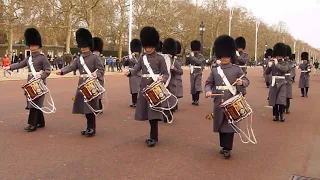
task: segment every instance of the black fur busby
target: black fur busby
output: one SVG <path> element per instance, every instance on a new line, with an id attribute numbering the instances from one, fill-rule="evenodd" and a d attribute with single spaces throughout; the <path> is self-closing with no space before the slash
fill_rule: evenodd
<path id="1" fill-rule="evenodd" d="M 273 50 L 273 57 L 279 56 L 281 57 L 285 57 L 287 54 L 287 46 L 283 43 L 278 43 L 274 45 Z"/>
<path id="2" fill-rule="evenodd" d="M 227 35 L 221 35 L 215 40 L 214 45 L 215 56 L 219 59 L 223 57 L 229 57 L 231 58 L 235 56 L 236 51 L 236 47 L 235 42 L 233 38 Z"/>
<path id="3" fill-rule="evenodd" d="M 152 47 L 156 48 L 159 42 L 159 34 L 157 30 L 153 27 L 152 27 L 147 26 L 143 28 L 140 32 L 140 39 L 143 47 Z"/>
<path id="4" fill-rule="evenodd" d="M 177 53 L 175 54 L 181 54 L 181 43 L 178 41 L 176 41 L 177 49 Z"/>
<path id="5" fill-rule="evenodd" d="M 82 28 L 81 28 L 77 30 L 76 35 L 76 41 L 78 45 L 78 48 L 82 48 L 89 47 L 91 49 L 93 49 L 93 41 L 92 36 L 89 30 Z"/>
<path id="6" fill-rule="evenodd" d="M 246 41 L 244 37 L 239 37 L 235 39 L 236 48 L 238 49 L 239 48 L 245 49 L 246 47 Z"/>
<path id="7" fill-rule="evenodd" d="M 290 60 L 292 56 L 292 51 L 290 46 L 288 44 L 287 46 L 287 50 L 286 48 L 287 52 L 287 55 L 285 55 L 289 57 Z"/>
<path id="8" fill-rule="evenodd" d="M 309 59 L 308 56 L 308 52 L 302 52 L 301 55 L 301 60 L 308 60 Z"/>
<path id="9" fill-rule="evenodd" d="M 264 56 L 264 58 L 268 58 L 267 53 L 265 53 Z"/>
<path id="10" fill-rule="evenodd" d="M 162 41 L 159 41 L 157 45 L 156 50 L 158 52 L 162 52 L 163 45 Z"/>
<path id="11" fill-rule="evenodd" d="M 193 40 L 190 45 L 191 45 L 191 51 L 200 51 L 201 49 L 201 42 L 197 40 Z"/>
<path id="12" fill-rule="evenodd" d="M 99 51 L 101 54 L 103 51 L 103 40 L 102 39 L 98 37 L 94 37 L 93 40 L 93 51 Z"/>
<path id="13" fill-rule="evenodd" d="M 273 55 L 273 50 L 271 49 L 267 49 L 266 52 L 266 56 L 269 57 L 269 56 L 272 57 Z"/>
<path id="14" fill-rule="evenodd" d="M 169 54 L 173 56 L 175 56 L 177 52 L 177 45 L 175 40 L 171 38 L 168 38 L 164 40 L 162 51 L 163 54 Z"/>
<path id="15" fill-rule="evenodd" d="M 133 39 L 130 43 L 130 49 L 132 53 L 135 52 L 141 53 L 142 49 L 142 45 L 140 40 L 138 39 Z"/>
<path id="16" fill-rule="evenodd" d="M 34 45 L 38 45 L 41 49 L 42 45 L 42 42 L 40 33 L 34 28 L 30 28 L 26 29 L 24 34 L 25 40 L 27 46 Z"/>

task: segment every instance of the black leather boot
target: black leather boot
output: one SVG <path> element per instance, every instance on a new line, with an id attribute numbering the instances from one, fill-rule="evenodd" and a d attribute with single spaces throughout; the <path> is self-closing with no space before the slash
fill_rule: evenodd
<path id="1" fill-rule="evenodd" d="M 26 132 L 33 132 L 37 130 L 37 127 L 32 125 L 30 125 L 28 126 L 24 129 Z"/>

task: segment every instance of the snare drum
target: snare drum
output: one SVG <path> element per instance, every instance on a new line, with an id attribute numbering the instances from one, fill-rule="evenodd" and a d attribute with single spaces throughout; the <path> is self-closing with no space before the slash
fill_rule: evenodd
<path id="1" fill-rule="evenodd" d="M 89 102 L 105 92 L 105 89 L 102 87 L 97 78 L 93 77 L 92 78 L 88 78 L 85 82 L 78 87 L 79 91 L 83 94 L 85 102 Z"/>
<path id="2" fill-rule="evenodd" d="M 154 82 L 150 85 L 143 89 L 143 94 L 145 98 L 146 98 L 149 103 L 150 106 L 154 107 L 158 105 L 168 99 L 171 95 L 171 94 L 168 90 L 163 83 L 164 82 L 156 81 L 158 82 Z"/>
<path id="3" fill-rule="evenodd" d="M 235 122 L 238 122 L 244 119 L 249 116 L 252 112 L 252 110 L 241 93 L 237 95 L 236 95 L 229 99 L 223 102 L 220 106 L 228 119 Z"/>
<path id="4" fill-rule="evenodd" d="M 32 79 L 22 86 L 23 91 L 24 89 L 25 94 L 28 98 L 29 99 L 33 101 L 34 100 L 44 95 L 49 92 L 49 90 L 43 82 L 41 78 L 37 78 L 37 79 L 34 78 Z"/>

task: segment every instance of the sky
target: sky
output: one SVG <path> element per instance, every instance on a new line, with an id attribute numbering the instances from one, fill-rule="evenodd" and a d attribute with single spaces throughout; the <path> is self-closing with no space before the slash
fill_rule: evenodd
<path id="1" fill-rule="evenodd" d="M 247 8 L 249 10 L 257 17 L 266 23 L 271 25 L 276 24 L 280 21 L 285 22 L 288 28 L 290 34 L 296 39 L 302 40 L 308 43 L 315 48 L 320 48 L 320 0 L 228 0 L 228 5 L 237 4 Z"/>

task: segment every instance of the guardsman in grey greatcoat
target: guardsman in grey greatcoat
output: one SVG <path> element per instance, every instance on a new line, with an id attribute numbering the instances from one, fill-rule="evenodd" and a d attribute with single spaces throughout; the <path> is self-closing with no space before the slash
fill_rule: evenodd
<path id="1" fill-rule="evenodd" d="M 302 64 L 299 65 L 299 69 L 301 69 L 300 79 L 299 80 L 299 87 L 301 90 L 301 97 L 308 97 L 309 81 L 311 69 L 311 65 L 309 64 L 308 63 L 308 54 L 307 52 L 303 52 L 301 55 Z"/>
<path id="2" fill-rule="evenodd" d="M 130 42 L 131 56 L 125 57 L 124 62 L 124 66 L 129 68 L 133 68 L 138 62 L 138 60 L 140 57 L 140 56 L 142 49 L 141 41 L 138 39 L 134 39 Z M 140 85 L 141 77 L 141 72 L 139 72 L 135 75 L 131 75 L 129 78 L 129 81 L 130 91 L 132 99 L 132 104 L 129 106 L 135 108 L 137 103 L 138 94 Z"/>
<path id="3" fill-rule="evenodd" d="M 51 74 L 51 68 L 50 64 L 48 60 L 44 55 L 40 54 L 39 50 L 42 46 L 41 37 L 40 33 L 34 28 L 30 28 L 25 31 L 24 35 L 26 44 L 29 48 L 31 52 L 31 56 L 34 69 L 35 69 L 37 78 L 41 78 L 46 85 L 46 78 Z M 32 105 L 27 100 L 27 105 L 26 109 L 29 109 L 29 113 L 28 124 L 29 124 L 25 129 L 26 132 L 32 132 L 37 130 L 37 128 L 41 128 L 45 127 L 45 121 L 44 117 L 43 112 Z M 28 68 L 28 81 L 34 78 L 30 67 L 29 60 L 30 56 L 25 59 L 19 63 L 16 63 L 4 68 L 4 70 L 14 70 L 23 68 L 27 66 Z M 42 108 L 45 97 L 44 95 L 33 101 L 38 107 Z"/>
<path id="4" fill-rule="evenodd" d="M 272 79 L 271 86 L 269 89 L 269 105 L 274 107 L 273 108 L 273 117 L 274 115 L 273 121 L 279 121 L 284 122 L 285 120 L 284 114 L 286 103 L 286 96 L 287 98 L 286 89 L 286 83 L 285 74 L 287 73 L 288 69 L 288 68 L 285 61 L 284 63 L 284 58 L 287 54 L 286 52 L 287 48 L 285 44 L 283 43 L 277 43 L 273 48 L 273 57 L 274 57 L 273 61 L 270 61 L 266 70 L 266 74 L 268 75 L 268 74 L 272 73 Z"/>
<path id="5" fill-rule="evenodd" d="M 291 72 L 292 82 L 294 83 L 295 82 L 296 72 L 296 67 L 297 65 L 296 60 L 295 56 L 296 58 L 295 54 L 292 54 L 292 62 L 294 66 L 294 67 Z"/>
<path id="6" fill-rule="evenodd" d="M 158 121 L 163 121 L 163 115 L 161 112 L 155 111 L 151 109 L 147 100 L 143 95 L 143 89 L 150 85 L 154 82 L 150 74 L 153 72 L 155 77 L 158 81 L 163 81 L 165 84 L 169 76 L 165 60 L 162 55 L 158 54 L 155 50 L 159 42 L 159 33 L 155 28 L 151 27 L 144 27 L 140 33 L 140 39 L 145 52 L 139 59 L 137 64 L 133 68 L 124 71 L 124 74 L 128 76 L 135 75 L 142 70 L 142 76 L 138 98 L 137 105 L 135 113 L 135 120 L 142 121 L 150 120 L 149 121 L 151 129 L 150 132 L 150 137 L 146 141 L 149 147 L 154 147 L 158 140 Z M 143 59 L 145 59 L 144 56 L 151 67 L 152 72 L 149 72 L 147 67 Z M 158 106 L 161 107 L 161 104 Z"/>
<path id="7" fill-rule="evenodd" d="M 247 74 L 247 65 L 249 62 L 249 58 L 248 54 L 244 51 L 246 47 L 246 41 L 244 37 L 239 37 L 235 39 L 236 47 L 236 57 L 235 55 L 233 64 L 240 66 L 245 74 Z M 246 94 L 246 89 L 244 86 L 239 88 L 243 88 L 243 96 L 247 95 Z"/>
<path id="8" fill-rule="evenodd" d="M 37 78 L 41 78 L 46 85 L 46 78 L 50 75 L 51 71 L 51 67 L 49 62 L 48 60 L 44 55 L 40 54 L 39 50 L 42 46 L 41 37 L 40 33 L 35 29 L 33 28 L 29 28 L 24 33 L 26 44 L 30 48 L 31 52 L 31 56 L 33 64 L 34 70 L 35 68 Z M 27 105 L 26 109 L 29 109 L 29 115 L 28 122 L 29 126 L 25 128 L 25 131 L 30 132 L 32 132 L 37 130 L 37 128 L 41 128 L 45 127 L 45 122 L 43 112 L 32 105 L 27 100 Z M 30 66 L 31 65 L 27 62 L 29 61 L 29 57 L 27 57 L 27 58 L 20 62 L 21 63 L 16 63 L 11 65 L 6 68 L 5 69 L 13 70 L 23 68 L 27 66 L 28 66 L 29 71 L 28 76 L 28 81 L 30 81 L 33 77 Z M 40 108 L 43 107 L 43 104 L 45 96 L 44 95 L 39 98 L 33 101 L 36 105 L 40 107 Z"/>
<path id="9" fill-rule="evenodd" d="M 104 64 L 104 60 L 102 56 L 101 58 L 101 55 L 103 51 L 103 41 L 102 39 L 98 37 L 94 37 L 93 40 L 93 54 L 97 55 L 100 59 L 103 66 Z M 99 98 L 99 109 L 103 110 L 102 99 L 103 95 L 100 95 Z M 99 81 L 102 87 L 104 87 L 104 77 L 102 77 Z M 105 73 L 105 66 L 102 67 L 104 67 L 103 72 L 103 76 Z"/>
<path id="10" fill-rule="evenodd" d="M 295 66 L 292 60 L 291 61 L 292 55 L 291 47 L 288 44 L 287 46 L 287 54 L 285 58 L 285 62 L 287 63 L 288 69 L 285 75 L 285 77 L 287 82 L 286 87 L 287 87 L 286 91 L 287 95 L 286 100 L 286 107 L 285 111 L 287 115 L 288 114 L 290 113 L 290 99 L 294 98 L 293 97 L 292 92 L 292 84 L 293 82 L 291 74 L 293 68 L 294 70 L 295 68 Z"/>
<path id="11" fill-rule="evenodd" d="M 93 41 L 91 33 L 87 29 L 81 28 L 76 32 L 76 39 L 78 46 L 81 51 L 81 55 L 74 60 L 71 65 L 67 66 L 56 72 L 57 75 L 64 75 L 68 73 L 78 69 L 80 73 L 79 81 L 78 82 L 78 86 L 84 83 L 88 80 L 89 76 L 84 68 L 84 64 L 85 64 L 91 73 L 93 77 L 97 77 L 100 83 L 104 77 L 104 68 L 100 57 L 92 53 L 91 50 L 93 47 Z M 90 137 L 96 135 L 96 117 L 92 110 L 89 108 L 88 104 L 95 110 L 99 110 L 99 98 L 95 98 L 86 104 L 84 101 L 84 97 L 82 93 L 77 88 L 73 106 L 73 114 L 85 114 L 87 121 L 87 128 L 81 132 L 81 134 Z M 82 65 L 81 60 L 83 56 L 84 62 Z"/>
<path id="12" fill-rule="evenodd" d="M 240 79 L 239 79 L 242 75 L 245 75 L 242 69 L 237 65 L 232 64 L 231 60 L 235 55 L 236 51 L 235 46 L 235 42 L 233 38 L 227 35 L 223 35 L 218 37 L 214 43 L 215 53 L 216 57 L 221 61 L 221 64 L 217 67 L 212 68 L 211 73 L 206 82 L 205 87 L 206 97 L 214 97 L 214 109 L 213 107 L 214 114 L 213 131 L 219 133 L 221 150 L 220 153 L 224 155 L 225 158 L 230 158 L 233 146 L 233 142 L 234 136 L 235 131 L 229 123 L 227 118 L 224 113 L 221 107 L 220 108 L 221 103 L 230 98 L 234 96 L 228 89 L 226 85 L 218 72 L 218 67 L 222 67 L 221 68 L 223 72 L 230 84 L 236 83 L 236 94 L 243 93 L 243 89 L 242 86 L 248 87 L 250 81 L 244 76 Z M 218 96 L 212 96 L 215 94 L 222 94 Z"/>
<path id="13" fill-rule="evenodd" d="M 183 69 L 181 68 L 183 63 L 183 61 L 181 53 L 181 43 L 178 41 L 176 41 L 177 45 L 177 50 L 176 61 L 179 65 L 177 66 L 180 66 L 181 70 L 181 72 L 177 74 L 176 73 L 177 89 L 177 98 L 179 98 L 179 99 L 183 97 L 183 80 L 182 82 Z M 178 108 L 178 103 L 175 109 L 177 110 Z"/>
<path id="14" fill-rule="evenodd" d="M 168 57 L 168 60 L 166 60 L 168 70 L 169 74 L 169 82 L 167 82 L 167 89 L 175 96 L 177 96 L 177 77 L 178 75 L 182 76 L 183 71 L 180 64 L 177 60 L 176 55 L 177 49 L 177 45 L 175 40 L 171 38 L 168 38 L 164 40 L 163 45 L 162 52 L 165 58 Z M 168 108 L 172 108 L 171 111 L 172 112 L 176 111 L 175 110 L 175 105 L 174 107 L 172 106 L 178 102 L 175 101 L 177 101 L 172 95 L 167 101 L 163 103 L 163 107 Z M 170 111 L 166 111 L 163 112 L 165 112 L 170 122 L 172 118 Z M 164 121 L 166 122 L 166 118 Z"/>
<path id="15" fill-rule="evenodd" d="M 272 74 L 271 73 L 267 75 L 266 72 L 265 74 L 267 68 L 270 61 L 272 61 L 273 51 L 272 49 L 267 49 L 266 52 L 265 56 L 266 58 L 266 68 L 264 70 L 264 75 L 265 79 L 266 87 L 269 88 L 271 83 L 272 78 Z"/>
<path id="16" fill-rule="evenodd" d="M 201 45 L 200 41 L 196 40 L 195 40 L 191 42 L 191 52 L 189 57 L 187 57 L 187 62 L 189 62 L 191 66 L 190 67 L 190 80 L 192 99 L 192 104 L 196 106 L 200 105 L 199 104 L 199 98 L 200 94 L 202 91 L 202 79 L 203 71 L 205 63 L 205 59 L 202 54 L 200 54 Z"/>

